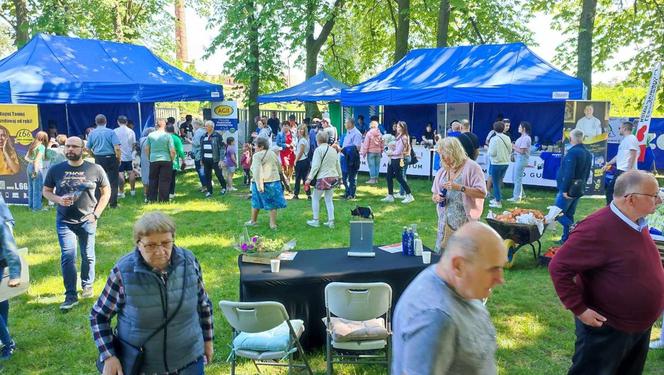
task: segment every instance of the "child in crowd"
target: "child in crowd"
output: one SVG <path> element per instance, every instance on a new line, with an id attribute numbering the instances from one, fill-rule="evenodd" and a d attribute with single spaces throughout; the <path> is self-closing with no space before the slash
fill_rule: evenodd
<path id="1" fill-rule="evenodd" d="M 224 162 L 224 168 L 225 178 L 227 183 L 227 187 L 228 191 L 233 191 L 238 190 L 233 187 L 233 176 L 235 171 L 237 167 L 236 150 L 235 141 L 233 137 L 228 137 L 226 141 L 227 144 L 225 157 Z"/>
<path id="2" fill-rule="evenodd" d="M 251 185 L 251 178 L 250 169 L 252 161 L 252 147 L 251 143 L 247 142 L 243 146 L 243 150 L 241 158 L 241 165 L 244 172 L 244 181 L 243 181 L 245 185 Z"/>

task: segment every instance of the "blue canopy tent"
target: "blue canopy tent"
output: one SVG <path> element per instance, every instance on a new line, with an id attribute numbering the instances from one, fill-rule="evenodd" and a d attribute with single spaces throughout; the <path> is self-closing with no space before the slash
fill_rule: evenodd
<path id="1" fill-rule="evenodd" d="M 142 46 L 106 41 L 37 34 L 22 48 L 0 61 L 0 84 L 9 83 L 11 88 L 10 99 L 1 101 L 7 103 L 40 104 L 40 117 L 43 125 L 49 120 L 58 124 L 58 129 L 69 134 L 83 134 L 85 128 L 91 124 L 96 113 L 106 112 L 110 125 L 114 126 L 117 115 L 124 114 L 137 122 L 137 133 L 144 125 L 153 123 L 154 102 L 175 101 L 194 101 L 223 100 L 222 86 L 199 80 L 167 63 Z"/>
<path id="2" fill-rule="evenodd" d="M 341 90 L 350 87 L 335 79 L 325 72 L 322 71 L 301 83 L 278 92 L 258 96 L 258 103 L 288 102 L 293 101 L 309 102 L 320 101 L 340 101 Z"/>
<path id="3" fill-rule="evenodd" d="M 579 100 L 586 97 L 583 82 L 558 70 L 534 53 L 523 43 L 503 44 L 424 49 L 413 50 L 393 66 L 364 82 L 350 88 L 342 90 L 341 97 L 343 104 L 348 106 L 371 105 L 384 105 L 386 122 L 391 106 L 431 104 L 426 120 L 435 119 L 436 104 L 451 103 L 483 103 L 482 111 L 503 113 L 498 103 L 552 103 L 548 106 L 562 117 L 565 100 Z M 548 114 L 543 114 L 535 126 L 543 130 L 554 129 L 559 132 L 562 121 L 552 123 Z M 489 130 L 490 123 L 478 124 L 474 121 L 474 130 L 480 137 Z M 479 107 L 473 106 L 476 117 L 483 117 L 478 112 Z M 424 126 L 423 120 L 419 126 L 419 133 Z M 488 129 L 478 129 L 477 124 Z"/>

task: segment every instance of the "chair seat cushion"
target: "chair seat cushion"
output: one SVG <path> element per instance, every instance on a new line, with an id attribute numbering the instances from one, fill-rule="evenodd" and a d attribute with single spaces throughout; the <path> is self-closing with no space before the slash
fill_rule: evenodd
<path id="1" fill-rule="evenodd" d="M 385 326 L 385 322 L 383 318 L 379 318 L 363 321 L 356 321 L 335 317 L 331 317 L 329 331 L 330 329 L 333 341 L 340 342 L 362 341 L 373 340 L 382 340 L 388 338 L 388 332 Z M 327 327 L 327 319 L 323 317 L 323 322 Z"/>
<path id="2" fill-rule="evenodd" d="M 387 340 L 372 340 L 368 341 L 362 341 L 344 342 L 340 342 L 332 341 L 332 347 L 336 349 L 345 350 L 354 350 L 358 351 L 375 350 L 382 349 L 387 346 Z"/>
<path id="3" fill-rule="evenodd" d="M 236 350 L 244 350 L 258 352 L 285 352 L 289 350 L 289 331 L 287 323 L 284 322 L 276 327 L 266 331 L 255 333 L 251 333 L 241 332 L 233 341 L 233 348 Z M 289 320 L 298 339 L 304 331 L 304 324 L 302 320 Z"/>
<path id="4" fill-rule="evenodd" d="M 235 352 L 237 356 L 250 359 L 259 361 L 276 360 L 280 360 L 289 354 L 285 351 L 266 351 L 266 352 L 246 350 L 238 350 Z"/>

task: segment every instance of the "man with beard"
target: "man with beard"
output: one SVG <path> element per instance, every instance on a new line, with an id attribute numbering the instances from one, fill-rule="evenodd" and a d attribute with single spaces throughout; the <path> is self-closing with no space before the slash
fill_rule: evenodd
<path id="1" fill-rule="evenodd" d="M 83 160 L 83 141 L 77 137 L 71 137 L 66 140 L 65 147 L 65 155 L 68 161 L 50 167 L 45 179 L 43 191 L 43 196 L 58 205 L 56 217 L 56 229 L 61 250 L 61 266 L 65 290 L 65 300 L 60 306 L 61 311 L 68 310 L 79 303 L 76 287 L 77 273 L 75 264 L 77 242 L 81 251 L 81 268 L 82 298 L 90 298 L 94 296 L 93 287 L 95 269 L 95 238 L 97 221 L 109 202 L 111 191 L 108 178 L 101 166 Z M 99 200 L 94 196 L 97 188 L 101 189 Z"/>

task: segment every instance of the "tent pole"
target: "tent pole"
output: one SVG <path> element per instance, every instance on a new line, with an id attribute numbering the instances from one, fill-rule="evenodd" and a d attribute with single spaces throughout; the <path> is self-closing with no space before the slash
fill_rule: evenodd
<path id="1" fill-rule="evenodd" d="M 139 121 L 140 126 L 139 127 L 141 134 L 142 134 L 144 123 L 143 125 L 142 116 L 140 102 L 137 102 L 138 111 Z"/>
<path id="2" fill-rule="evenodd" d="M 445 103 L 445 120 L 443 126 L 443 138 L 447 137 L 447 133 L 448 115 L 448 103 Z M 439 128 L 438 131 L 439 137 L 441 133 L 440 129 Z"/>
<path id="3" fill-rule="evenodd" d="M 473 101 L 472 105 L 471 122 L 471 126 L 470 131 L 472 132 L 474 129 L 474 122 L 475 108 L 475 104 Z"/>
<path id="4" fill-rule="evenodd" d="M 67 132 L 67 136 L 71 136 L 70 125 L 69 120 L 68 105 L 69 104 L 65 103 L 65 108 L 66 120 Z"/>

